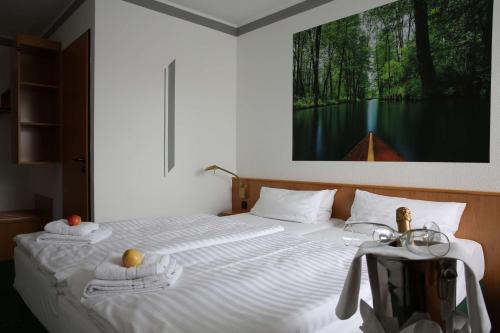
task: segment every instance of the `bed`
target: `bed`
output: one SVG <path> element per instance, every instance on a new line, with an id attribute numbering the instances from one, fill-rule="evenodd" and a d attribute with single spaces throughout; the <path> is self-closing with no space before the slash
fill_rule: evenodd
<path id="1" fill-rule="evenodd" d="M 141 327 L 147 326 L 143 318 L 153 309 L 157 309 L 162 305 L 167 309 L 175 307 L 155 299 L 144 301 L 145 295 L 132 299 L 126 297 L 130 303 L 119 300 L 120 310 L 109 316 L 117 306 L 116 302 L 102 303 L 94 310 L 89 310 L 80 303 L 82 285 L 86 282 L 75 279 L 68 285 L 63 281 L 57 281 L 54 276 L 40 268 L 40 263 L 35 261 L 22 246 L 18 246 L 15 251 L 16 269 L 16 279 L 15 286 L 32 311 L 51 332 L 66 332 L 69 328 L 74 332 L 142 332 Z M 332 294 L 338 295 L 343 282 L 343 278 L 355 249 L 344 247 L 342 238 L 343 224 L 341 220 L 332 220 L 323 226 L 311 225 L 268 219 L 245 214 L 225 218 L 226 223 L 242 220 L 249 223 L 265 226 L 283 226 L 285 230 L 281 238 L 275 235 L 263 236 L 257 241 L 253 239 L 182 252 L 174 256 L 195 274 L 200 274 L 200 270 L 222 267 L 233 261 L 242 261 L 261 252 L 263 256 L 269 254 L 267 247 L 274 244 L 286 248 L 285 242 L 291 242 L 290 249 L 303 244 L 332 243 L 332 251 L 345 252 L 341 275 L 335 275 L 334 270 L 330 271 L 332 279 L 337 279 L 336 288 Z M 287 331 L 300 327 L 299 331 L 334 332 L 340 330 L 344 332 L 357 332 L 361 321 L 358 315 L 347 321 L 332 320 L 333 310 L 337 300 L 336 296 L 326 301 L 316 309 L 312 319 L 302 319 L 306 324 L 297 323 L 291 326 L 277 327 L 274 331 Z M 210 319 L 202 316 L 208 312 L 201 309 L 194 311 L 195 304 L 204 302 L 203 298 L 185 306 L 188 310 L 177 326 L 169 327 L 172 331 L 197 332 Z M 212 332 L 234 331 L 234 326 L 226 325 L 243 325 L 242 320 L 248 313 L 231 323 L 222 315 L 223 320 L 213 327 Z M 482 256 L 481 247 L 476 243 L 470 241 L 471 255 Z M 368 284 L 365 279 L 362 290 L 362 298 L 369 302 L 371 298 Z M 119 326 L 135 316 L 138 327 Z M 168 320 L 163 313 L 157 319 L 157 326 L 162 322 L 179 318 L 179 313 Z M 281 255 L 273 262 L 267 264 L 273 266 L 294 253 Z M 252 281 L 259 277 L 255 274 L 259 267 L 246 267 L 254 272 L 248 279 Z M 200 322 L 192 327 L 186 327 L 185 322 L 193 323 L 193 318 L 200 318 Z M 251 327 L 259 327 L 257 322 L 251 321 L 247 323 L 247 330 Z M 142 312 L 137 314 L 138 304 L 152 304 L 148 307 L 141 306 Z M 218 304 L 227 312 L 226 306 L 229 298 Z M 243 302 L 240 298 L 230 308 L 235 308 Z M 463 293 L 458 295 L 457 302 L 461 301 L 464 297 Z M 215 309 L 212 303 L 210 316 Z M 130 313 L 122 309 L 134 309 Z M 182 293 L 177 302 L 185 297 Z M 147 322 L 151 324 L 152 318 L 148 317 Z M 262 318 L 260 313 L 253 318 Z M 250 309 L 258 305 L 257 301 Z M 102 314 L 109 314 L 106 319 Z M 279 294 L 286 292 L 285 288 Z M 280 304 L 291 302 L 287 300 Z M 333 267 L 338 268 L 337 262 Z M 459 283 L 464 283 L 462 278 Z M 206 258 L 200 261 L 200 257 Z"/>
<path id="2" fill-rule="evenodd" d="M 225 217 L 228 219 L 235 219 L 251 223 L 258 223 L 264 225 L 283 225 L 286 232 L 303 236 L 310 239 L 332 242 L 339 244 L 344 244 L 342 236 L 343 234 L 344 220 L 337 218 L 333 218 L 327 222 L 322 222 L 314 224 L 306 224 L 283 221 L 274 219 L 264 218 L 247 213 L 243 213 Z M 474 270 L 478 279 L 483 279 L 485 270 L 483 249 L 480 244 L 472 240 L 455 238 L 452 241 L 459 243 L 464 247 L 469 254 L 471 258 L 476 258 Z M 461 303 L 466 298 L 465 283 L 465 279 L 458 279 L 457 286 L 457 293 L 456 297 L 457 305 Z M 464 277 L 464 267 L 462 262 L 459 262 L 457 268 L 459 276 Z"/>
<path id="3" fill-rule="evenodd" d="M 74 332 L 141 332 L 133 327 L 121 327 L 120 323 L 134 315 L 134 313 L 112 313 L 118 305 L 105 302 L 90 310 L 81 304 L 78 294 L 78 281 L 73 279 L 68 288 L 66 278 L 58 279 L 40 267 L 40 263 L 34 260 L 21 245 L 16 248 L 15 254 L 16 266 L 16 275 L 15 286 L 32 311 L 51 332 L 66 332 L 70 330 Z M 290 239 L 314 240 L 314 243 L 325 243 L 343 247 L 341 234 L 343 223 L 341 219 L 333 219 L 325 224 L 305 226 L 298 223 L 259 218 L 250 214 L 242 214 L 226 217 L 225 221 L 232 221 L 242 220 L 253 225 L 270 226 L 280 225 L 284 227 L 284 233 L 290 235 Z M 337 299 L 333 298 L 313 311 L 316 319 L 307 322 L 304 326 L 296 325 L 292 327 L 301 327 L 298 331 L 333 332 L 338 331 L 347 332 L 352 331 L 357 333 L 360 322 L 359 316 L 355 316 L 348 321 L 332 320 L 333 309 Z M 478 258 L 478 263 L 483 263 L 483 252 L 479 243 L 463 240 L 470 249 L 471 256 Z M 197 310 L 196 317 L 203 318 L 206 322 L 210 322 L 210 317 L 204 317 L 208 313 L 203 309 L 212 308 L 200 300 L 205 307 Z M 211 247 L 212 258 L 224 248 L 226 252 L 232 252 L 226 248 L 232 244 L 222 244 Z M 195 249 L 186 254 L 173 254 L 185 263 L 189 256 L 205 249 Z M 370 302 L 369 286 L 365 282 L 362 294 L 362 298 Z M 229 326 L 214 324 L 214 331 L 230 330 Z M 125 308 L 136 309 L 141 302 L 135 299 Z M 476 275 L 483 276 L 485 271 L 484 264 L 476 268 Z M 199 325 L 182 331 L 197 331 L 200 327 Z M 463 295 L 457 294 L 457 303 L 463 299 Z M 237 325 L 234 323 L 221 316 L 230 325 Z M 145 321 L 140 318 L 135 320 L 143 325 Z M 289 327 L 277 327 L 275 331 L 279 331 Z M 145 316 L 144 312 L 138 312 L 138 316 Z M 464 288 L 457 287 L 459 291 Z M 180 329 L 175 325 L 171 327 Z M 254 321 L 251 325 L 257 325 Z M 460 281 L 459 286 L 464 283 Z M 252 249 L 251 253 L 256 254 Z M 148 308 L 147 312 L 152 310 Z M 241 247 L 240 243 L 237 248 Z"/>
<path id="4" fill-rule="evenodd" d="M 51 272 L 41 266 L 40 262 L 33 258 L 20 241 L 15 250 L 16 276 L 15 283 L 15 287 L 23 298 L 29 307 L 49 331 L 54 332 L 65 332 L 60 326 L 68 323 L 67 318 L 77 318 L 86 324 L 80 327 L 86 327 L 84 331 L 88 331 L 88 327 L 90 324 L 77 315 L 82 310 L 79 301 L 66 297 L 67 285 L 64 277 L 55 277 L 62 271 L 55 269 L 55 271 Z M 336 219 L 323 223 L 307 225 L 293 222 L 281 221 L 263 218 L 248 214 L 242 214 L 239 216 L 225 217 L 226 222 L 239 220 L 256 225 L 269 226 L 283 226 L 286 233 L 293 235 L 304 235 L 333 228 L 340 230 L 343 221 Z M 79 309 L 73 313 L 71 309 Z"/>
<path id="5" fill-rule="evenodd" d="M 467 207 L 463 213 L 456 237 L 463 239 L 469 239 L 481 244 L 484 254 L 484 260 L 485 268 L 482 282 L 486 291 L 484 296 L 489 313 L 500 313 L 500 286 L 498 282 L 500 278 L 500 267 L 498 263 L 498 257 L 500 253 L 500 243 L 498 239 L 498 221 L 500 221 L 500 192 L 487 192 L 471 190 L 462 190 L 427 188 L 356 184 L 334 183 L 307 181 L 249 178 L 241 178 L 240 182 L 246 186 L 245 198 L 241 198 L 239 194 L 239 183 L 233 178 L 232 205 L 232 211 L 245 211 L 242 207 L 251 208 L 258 199 L 260 190 L 263 186 L 299 190 L 318 190 L 334 188 L 338 190 L 335 196 L 335 201 L 333 207 L 333 217 L 345 220 L 349 219 L 352 203 L 357 189 L 363 190 L 378 194 L 424 200 L 456 202 L 466 203 Z M 493 331 L 500 328 L 500 316 L 492 316 Z"/>

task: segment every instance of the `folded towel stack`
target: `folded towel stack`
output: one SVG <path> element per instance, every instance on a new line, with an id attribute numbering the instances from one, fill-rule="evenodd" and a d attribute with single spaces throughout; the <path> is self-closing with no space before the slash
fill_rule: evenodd
<path id="1" fill-rule="evenodd" d="M 164 289 L 174 284 L 182 272 L 182 266 L 178 265 L 176 261 L 168 255 L 149 254 L 145 254 L 142 264 L 135 267 L 128 268 L 121 266 L 121 257 L 117 253 L 109 257 L 95 268 L 94 279 L 90 280 L 84 289 L 83 298 L 88 298 L 94 296 L 106 296 L 124 293 L 145 293 L 159 291 Z"/>
<path id="2" fill-rule="evenodd" d="M 60 220 L 54 221 L 49 223 L 44 227 L 45 233 L 40 234 L 37 238 L 37 242 L 42 242 L 60 244 L 71 244 L 76 245 L 95 244 L 109 237 L 112 233 L 112 229 L 109 227 L 100 227 L 100 224 L 89 222 L 83 222 L 75 226 L 70 226 L 65 218 Z"/>
<path id="3" fill-rule="evenodd" d="M 91 222 L 82 222 L 78 225 L 70 226 L 66 219 L 61 219 L 49 223 L 45 225 L 44 229 L 46 232 L 63 235 L 84 236 L 89 234 L 94 231 L 99 229 L 99 224 Z"/>
<path id="4" fill-rule="evenodd" d="M 132 280 L 154 275 L 159 275 L 165 273 L 167 269 L 175 266 L 170 263 L 175 260 L 168 255 L 164 255 L 149 253 L 145 255 L 141 264 L 134 267 L 123 267 L 121 264 L 123 259 L 117 254 L 111 255 L 99 265 L 96 267 L 95 274 L 95 279 L 108 280 Z"/>

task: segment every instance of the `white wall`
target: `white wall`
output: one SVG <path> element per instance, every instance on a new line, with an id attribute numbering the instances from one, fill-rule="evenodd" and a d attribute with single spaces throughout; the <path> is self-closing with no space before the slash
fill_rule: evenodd
<path id="1" fill-rule="evenodd" d="M 94 156 L 94 212 L 96 221 L 125 217 L 180 214 L 201 212 L 216 213 L 230 207 L 230 177 L 219 174 L 215 175 L 201 171 L 205 166 L 216 163 L 229 169 L 235 169 L 236 38 L 207 28 L 184 21 L 119 0 L 100 0 L 96 2 L 95 17 Z M 176 58 L 176 166 L 164 179 L 163 174 L 163 69 Z"/>
<path id="2" fill-rule="evenodd" d="M 68 46 L 75 40 L 83 34 L 88 30 L 92 30 L 94 25 L 94 18 L 95 0 L 86 0 L 51 36 L 50 39 L 56 40 L 62 42 L 62 49 L 64 49 Z"/>
<path id="3" fill-rule="evenodd" d="M 292 39 L 293 33 L 300 31 L 392 2 L 387 0 L 336 0 L 332 2 L 244 35 L 238 37 L 237 84 L 237 171 L 241 176 L 266 178 L 312 180 L 348 183 L 393 185 L 444 188 L 472 189 L 500 191 L 500 29 L 500 5 L 495 3 L 494 14 L 495 18 L 493 40 L 491 131 L 491 151 L 489 164 L 453 163 L 378 163 L 356 162 L 322 162 L 292 161 Z"/>

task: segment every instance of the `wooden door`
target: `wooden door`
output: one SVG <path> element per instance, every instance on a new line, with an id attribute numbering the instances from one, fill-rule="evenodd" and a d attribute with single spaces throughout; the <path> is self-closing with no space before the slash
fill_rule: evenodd
<path id="1" fill-rule="evenodd" d="M 90 216 L 89 163 L 89 74 L 90 52 L 90 32 L 86 32 L 65 49 L 63 51 L 63 122 L 62 147 L 63 187 L 63 213 L 65 217 L 72 214 L 79 214 L 83 220 L 89 220 Z"/>

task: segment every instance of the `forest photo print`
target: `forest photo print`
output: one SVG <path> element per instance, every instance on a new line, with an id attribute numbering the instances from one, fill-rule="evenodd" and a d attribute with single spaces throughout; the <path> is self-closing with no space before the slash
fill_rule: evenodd
<path id="1" fill-rule="evenodd" d="M 400 0 L 383 6 L 294 34 L 293 39 L 293 160 L 326 161 L 392 161 L 435 162 L 469 162 L 488 163 L 490 147 L 490 107 L 493 0 Z"/>

